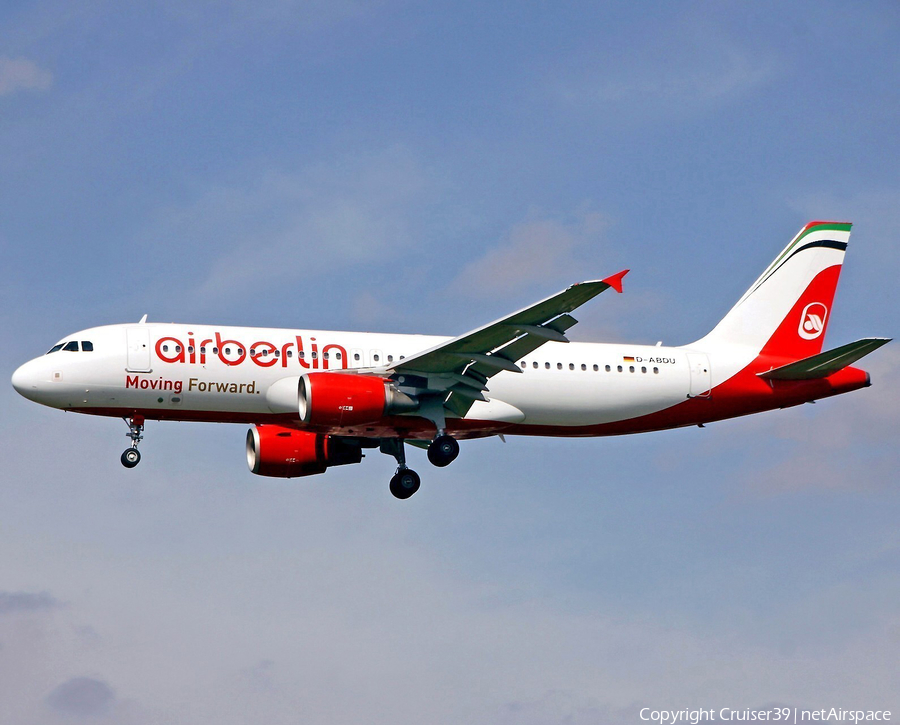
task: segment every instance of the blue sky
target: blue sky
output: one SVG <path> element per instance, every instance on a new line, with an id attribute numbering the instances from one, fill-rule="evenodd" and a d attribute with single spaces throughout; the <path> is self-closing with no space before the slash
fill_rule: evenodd
<path id="1" fill-rule="evenodd" d="M 686 343 L 706 333 L 804 223 L 815 218 L 855 222 L 827 344 L 898 331 L 900 169 L 900 10 L 895 3 L 444 3 L 263 0 L 255 3 L 5 3 L 0 11 L 0 241 L 3 361 L 7 373 L 74 329 L 140 319 L 458 334 L 575 282 L 631 268 L 624 296 L 602 297 L 580 311 L 574 339 Z M 686 430 L 616 439 L 476 441 L 448 469 L 433 469 L 414 451 L 424 488 L 402 505 L 386 492 L 393 462 L 380 454 L 317 478 L 286 482 L 257 479 L 245 469 L 242 426 L 149 424 L 140 468 L 123 470 L 124 424 L 39 408 L 6 388 L 0 413 L 5 452 L 0 497 L 0 720 L 30 725 L 91 721 L 125 723 L 633 723 L 640 708 L 798 706 L 900 710 L 900 554 L 897 432 L 900 428 L 900 355 L 890 344 L 867 360 L 874 387 L 812 406 Z"/>

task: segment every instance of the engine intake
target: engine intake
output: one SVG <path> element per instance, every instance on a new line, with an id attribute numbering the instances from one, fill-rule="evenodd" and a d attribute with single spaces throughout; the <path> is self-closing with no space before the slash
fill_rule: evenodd
<path id="1" fill-rule="evenodd" d="M 251 427 L 247 435 L 246 449 L 248 465 L 252 473 L 264 476 L 287 478 L 299 477 L 323 473 L 328 467 L 361 462 L 362 452 L 360 446 L 332 436 L 273 425 L 259 425 Z"/>
<path id="2" fill-rule="evenodd" d="M 389 381 L 378 377 L 341 373 L 320 372 L 305 374 L 299 379 L 299 416 L 303 423 L 320 426 L 345 427 L 377 422 L 386 415 L 415 411 L 418 407 L 417 401 L 392 387 Z"/>

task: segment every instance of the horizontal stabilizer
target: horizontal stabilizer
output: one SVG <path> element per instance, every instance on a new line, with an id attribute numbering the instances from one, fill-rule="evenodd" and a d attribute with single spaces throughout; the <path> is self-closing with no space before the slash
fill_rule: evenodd
<path id="1" fill-rule="evenodd" d="M 825 378 L 835 373 L 889 342 L 891 338 L 865 338 L 803 359 L 762 373 L 757 373 L 759 377 L 769 380 L 807 380 Z"/>

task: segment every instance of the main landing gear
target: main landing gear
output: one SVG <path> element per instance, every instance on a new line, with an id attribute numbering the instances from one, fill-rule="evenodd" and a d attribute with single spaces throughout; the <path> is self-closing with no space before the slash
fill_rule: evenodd
<path id="1" fill-rule="evenodd" d="M 394 456 L 398 464 L 397 470 L 390 482 L 390 491 L 397 499 L 409 499 L 420 487 L 420 478 L 418 474 L 407 466 L 403 439 L 395 439 L 382 439 L 380 448 L 382 452 Z"/>
<path id="2" fill-rule="evenodd" d="M 390 485 L 390 492 L 397 498 L 402 500 L 410 497 L 420 488 L 420 477 L 416 472 L 408 468 L 398 468 L 397 473 L 391 478 Z"/>
<path id="3" fill-rule="evenodd" d="M 125 450 L 122 454 L 120 459 L 123 466 L 127 468 L 133 468 L 138 465 L 141 459 L 141 455 L 137 448 L 138 444 L 143 438 L 142 434 L 145 420 L 143 416 L 136 415 L 130 419 L 123 418 L 130 429 L 127 435 L 132 441 L 131 447 Z"/>
<path id="4" fill-rule="evenodd" d="M 445 467 L 454 461 L 459 453 L 459 443 L 452 437 L 440 431 L 428 447 L 427 452 L 428 458 L 431 463 L 438 467 Z"/>
<path id="5" fill-rule="evenodd" d="M 381 439 L 380 448 L 381 452 L 394 456 L 398 463 L 398 467 L 390 482 L 390 491 L 397 499 L 406 499 L 412 496 L 419 489 L 421 481 L 419 475 L 406 465 L 404 440 L 399 438 Z M 442 467 L 449 465 L 459 455 L 459 443 L 451 436 L 441 431 L 428 446 L 427 453 L 430 462 L 435 466 Z"/>

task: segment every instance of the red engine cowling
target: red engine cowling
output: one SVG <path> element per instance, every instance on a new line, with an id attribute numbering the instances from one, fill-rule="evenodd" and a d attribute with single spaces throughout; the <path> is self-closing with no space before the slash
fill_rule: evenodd
<path id="1" fill-rule="evenodd" d="M 406 401 L 416 406 L 408 397 L 393 390 L 383 378 L 361 375 L 323 372 L 302 375 L 299 384 L 299 415 L 303 423 L 318 426 L 344 427 L 376 422 L 386 414 L 408 408 L 402 404 Z"/>
<path id="2" fill-rule="evenodd" d="M 247 461 L 252 473 L 264 476 L 287 478 L 298 477 L 323 473 L 327 467 L 361 462 L 362 452 L 360 447 L 331 436 L 273 425 L 261 425 L 250 428 L 247 437 Z"/>

